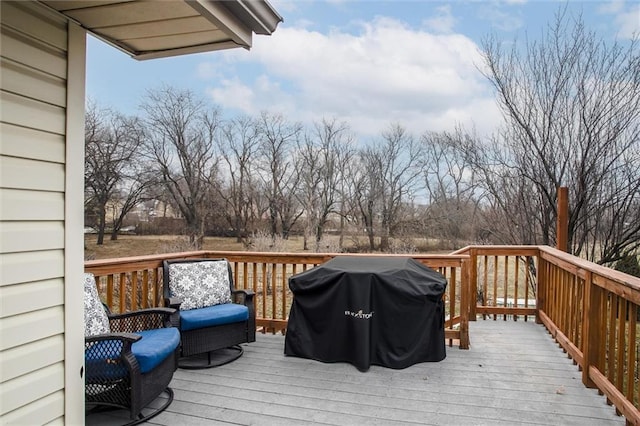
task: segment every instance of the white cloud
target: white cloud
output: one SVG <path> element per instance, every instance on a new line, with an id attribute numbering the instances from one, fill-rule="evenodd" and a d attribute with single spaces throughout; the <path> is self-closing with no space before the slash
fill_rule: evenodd
<path id="1" fill-rule="evenodd" d="M 496 3 L 487 3 L 484 7 L 480 7 L 478 11 L 478 18 L 489 21 L 494 28 L 504 31 L 511 32 L 519 29 L 524 26 L 524 20 L 519 11 L 514 11 L 510 8 L 508 12 L 502 8 L 500 4 Z"/>
<path id="2" fill-rule="evenodd" d="M 229 108 L 239 109 L 248 113 L 253 113 L 257 112 L 253 108 L 255 103 L 254 90 L 237 79 L 229 79 L 220 81 L 220 86 L 213 88 L 206 89 L 207 94 L 218 104 L 223 105 Z"/>
<path id="3" fill-rule="evenodd" d="M 287 0 L 269 0 L 269 2 L 275 10 L 283 13 L 286 12 L 292 12 L 296 10 L 297 9 L 297 5 L 295 1 Z"/>
<path id="4" fill-rule="evenodd" d="M 204 80 L 209 79 L 214 79 L 220 77 L 220 73 L 216 66 L 211 62 L 203 62 L 197 65 L 196 74 L 199 78 Z"/>
<path id="5" fill-rule="evenodd" d="M 630 39 L 635 35 L 640 36 L 640 5 L 636 4 L 631 6 L 628 10 L 619 12 L 616 16 L 615 19 L 616 24 L 619 29 L 619 37 Z"/>
<path id="6" fill-rule="evenodd" d="M 451 33 L 456 23 L 456 18 L 451 14 L 451 5 L 444 5 L 436 8 L 436 15 L 424 21 L 427 28 L 432 30 L 438 33 Z"/>
<path id="7" fill-rule="evenodd" d="M 627 4 L 624 0 L 613 0 L 604 4 L 597 9 L 599 13 L 607 15 L 613 15 L 613 24 L 618 37 L 625 39 L 630 39 L 635 35 L 640 37 L 640 5 L 636 2 L 631 2 L 631 4 Z"/>
<path id="8" fill-rule="evenodd" d="M 236 62 L 235 71 L 246 68 L 262 70 L 260 76 L 242 80 L 237 75 L 217 82 L 207 91 L 216 103 L 251 114 L 264 110 L 281 112 L 291 119 L 307 123 L 324 117 L 337 117 L 348 122 L 356 133 L 364 136 L 377 135 L 392 122 L 400 122 L 417 135 L 425 131 L 453 129 L 458 122 L 477 129 L 480 134 L 491 131 L 499 121 L 499 114 L 488 85 L 475 67 L 481 60 L 476 44 L 467 37 L 457 34 L 435 34 L 413 29 L 399 21 L 388 18 L 379 18 L 361 25 L 357 35 L 334 29 L 325 35 L 303 28 L 281 27 L 270 37 L 256 37 L 251 52 L 231 51 L 225 53 L 225 61 Z"/>
<path id="9" fill-rule="evenodd" d="M 625 1 L 623 0 L 610 0 L 612 1 L 604 2 L 602 3 L 599 8 L 599 12 L 602 13 L 609 14 L 613 13 L 617 13 L 623 10 Z"/>

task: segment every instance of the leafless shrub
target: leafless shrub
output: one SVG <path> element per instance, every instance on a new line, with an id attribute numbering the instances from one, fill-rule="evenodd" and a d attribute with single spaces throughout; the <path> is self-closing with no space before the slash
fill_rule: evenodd
<path id="1" fill-rule="evenodd" d="M 190 240 L 188 236 L 180 236 L 175 239 L 167 241 L 162 243 L 158 249 L 158 253 L 168 253 L 185 252 L 197 250 L 196 244 Z"/>
<path id="2" fill-rule="evenodd" d="M 414 242 L 413 238 L 407 237 L 402 238 L 395 238 L 391 239 L 389 247 L 389 252 L 396 254 L 412 254 L 417 252 L 417 248 Z"/>
<path id="3" fill-rule="evenodd" d="M 340 246 L 339 240 L 335 238 L 331 238 L 324 236 L 320 241 L 316 242 L 315 247 L 315 252 L 320 253 L 338 253 L 342 252 L 342 248 Z"/>
<path id="4" fill-rule="evenodd" d="M 285 252 L 286 243 L 284 239 L 278 235 L 271 236 L 268 232 L 262 231 L 258 231 L 250 238 L 249 242 L 249 246 L 251 250 L 261 252 Z"/>

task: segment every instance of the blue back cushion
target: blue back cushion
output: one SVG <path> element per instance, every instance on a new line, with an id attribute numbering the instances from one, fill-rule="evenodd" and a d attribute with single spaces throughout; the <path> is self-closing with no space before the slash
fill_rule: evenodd
<path id="1" fill-rule="evenodd" d="M 213 326 L 228 324 L 238 322 L 247 321 L 249 317 L 249 311 L 246 306 L 232 303 L 228 303 L 201 308 L 184 311 L 180 311 L 181 329 L 185 331 Z"/>

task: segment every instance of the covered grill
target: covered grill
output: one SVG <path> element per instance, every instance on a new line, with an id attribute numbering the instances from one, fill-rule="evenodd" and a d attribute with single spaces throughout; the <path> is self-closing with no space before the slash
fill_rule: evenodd
<path id="1" fill-rule="evenodd" d="M 289 286 L 295 297 L 290 312 L 285 342 L 285 354 L 328 362 L 348 362 L 365 372 L 372 364 L 393 368 L 405 368 L 416 363 L 428 361 L 439 361 L 445 358 L 444 323 L 444 305 L 442 297 L 446 288 L 446 279 L 439 273 L 409 257 L 339 256 L 310 270 L 292 276 L 289 280 Z"/>

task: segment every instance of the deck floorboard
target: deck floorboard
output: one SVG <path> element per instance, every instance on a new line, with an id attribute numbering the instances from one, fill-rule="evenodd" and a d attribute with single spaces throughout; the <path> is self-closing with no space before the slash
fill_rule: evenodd
<path id="1" fill-rule="evenodd" d="M 171 385 L 175 393 L 175 399 L 169 408 L 148 423 L 155 425 L 478 425 L 624 425 L 624 421 L 597 391 L 583 387 L 579 370 L 553 340 L 543 327 L 532 322 L 479 320 L 470 324 L 471 347 L 468 351 L 448 346 L 446 359 L 437 363 L 421 363 L 402 370 L 373 366 L 365 373 L 346 363 L 328 364 L 300 358 L 287 357 L 283 355 L 284 336 L 258 334 L 256 342 L 245 346 L 245 353 L 241 358 L 227 365 L 207 370 L 177 370 Z M 114 425 L 120 413 L 87 416 L 87 424 Z"/>

